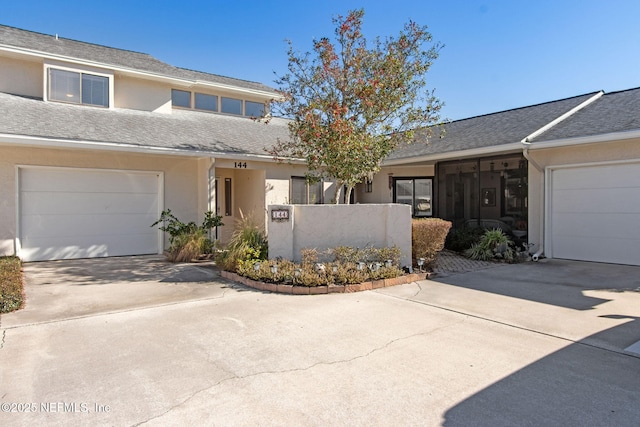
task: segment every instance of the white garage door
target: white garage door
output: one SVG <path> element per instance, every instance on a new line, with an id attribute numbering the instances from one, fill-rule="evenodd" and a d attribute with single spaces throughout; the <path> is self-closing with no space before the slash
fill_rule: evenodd
<path id="1" fill-rule="evenodd" d="M 550 230 L 551 257 L 622 264 L 640 265 L 640 163 L 635 163 L 556 169 L 551 171 Z"/>
<path id="2" fill-rule="evenodd" d="M 149 227 L 159 216 L 159 193 L 160 177 L 158 173 L 104 170 L 93 170 L 62 168 L 20 168 L 18 180 L 19 200 L 19 256 L 26 261 L 84 258 L 129 255 L 154 254 L 159 252 L 158 229 Z"/>

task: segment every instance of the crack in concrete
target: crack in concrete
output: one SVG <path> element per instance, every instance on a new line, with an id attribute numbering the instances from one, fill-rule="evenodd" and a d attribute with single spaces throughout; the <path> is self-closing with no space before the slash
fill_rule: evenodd
<path id="1" fill-rule="evenodd" d="M 424 332 L 417 333 L 389 341 L 383 345 L 372 349 L 366 353 L 349 358 L 327 362 L 325 361 L 320 361 L 306 367 L 288 369 L 277 371 L 262 371 L 240 376 L 229 371 L 221 367 L 215 362 L 208 361 L 222 371 L 231 375 L 231 376 L 222 379 L 215 383 L 194 392 L 188 397 L 182 401 L 172 406 L 162 413 L 132 425 L 132 427 L 136 427 L 157 419 L 184 405 L 199 394 L 218 386 L 228 381 L 248 379 L 263 375 L 285 374 L 295 372 L 302 372 L 307 371 L 319 366 L 330 366 L 340 364 L 348 363 L 368 357 L 375 353 L 383 350 L 395 343 L 420 336 L 426 336 L 438 331 L 455 326 L 466 321 L 465 320 L 440 327 Z"/>
<path id="2" fill-rule="evenodd" d="M 6 335 L 6 329 L 2 329 L 2 315 L 0 315 L 0 330 L 2 330 L 2 334 L 0 338 L 0 350 L 3 349 L 5 343 Z"/>

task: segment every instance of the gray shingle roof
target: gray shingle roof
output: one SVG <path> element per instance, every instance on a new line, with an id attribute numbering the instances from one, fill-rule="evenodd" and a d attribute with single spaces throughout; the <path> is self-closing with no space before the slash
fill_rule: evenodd
<path id="1" fill-rule="evenodd" d="M 68 57 L 95 62 L 109 66 L 115 66 L 140 71 L 153 73 L 175 78 L 190 80 L 200 80 L 208 82 L 225 84 L 244 88 L 276 93 L 274 89 L 261 83 L 253 82 L 175 67 L 159 60 L 148 54 L 98 45 L 29 31 L 7 26 L 0 25 L 0 45 L 5 45 L 33 50 L 38 52 Z"/>
<path id="2" fill-rule="evenodd" d="M 432 155 L 478 148 L 497 146 L 519 142 L 524 138 L 596 94 L 597 92 L 574 97 L 520 108 L 449 122 L 443 126 L 445 132 L 442 138 L 437 138 L 438 130 L 429 143 L 425 145 L 425 138 L 418 135 L 412 144 L 402 146 L 391 155 L 388 159 L 401 159 L 420 156 Z"/>
<path id="3" fill-rule="evenodd" d="M 266 155 L 265 148 L 270 147 L 280 139 L 288 139 L 287 120 L 275 118 L 268 124 L 257 122 L 247 118 L 200 112 L 175 110 L 170 114 L 123 109 L 107 109 L 50 102 L 45 102 L 41 100 L 0 93 L 0 133 L 62 139 L 72 141 L 84 141 L 128 144 L 140 146 L 218 153 Z"/>
<path id="4" fill-rule="evenodd" d="M 593 103 L 580 110 L 566 120 L 553 127 L 532 140 L 534 142 L 562 139 L 636 130 L 640 129 L 640 87 L 627 90 L 605 94 Z"/>

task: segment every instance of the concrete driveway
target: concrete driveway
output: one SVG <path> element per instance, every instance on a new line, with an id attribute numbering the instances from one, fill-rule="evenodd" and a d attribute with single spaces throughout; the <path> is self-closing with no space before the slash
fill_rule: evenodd
<path id="1" fill-rule="evenodd" d="M 223 281 L 207 266 L 172 266 L 154 257 L 26 264 L 28 309 L 1 316 L 0 381 L 0 425 L 335 425 L 595 425 L 637 426 L 640 412 L 640 350 L 632 346 L 640 339 L 639 268 L 559 261 L 497 266 L 477 271 L 442 276 L 434 280 L 361 293 L 303 296 L 262 293 Z M 62 300 L 78 307 L 65 308 Z"/>

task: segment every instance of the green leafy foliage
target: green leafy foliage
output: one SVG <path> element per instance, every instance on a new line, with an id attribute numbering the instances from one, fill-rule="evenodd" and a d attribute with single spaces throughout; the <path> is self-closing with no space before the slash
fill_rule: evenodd
<path id="1" fill-rule="evenodd" d="M 228 271 L 237 272 L 239 267 L 246 267 L 253 264 L 256 261 L 261 261 L 266 259 L 268 254 L 268 241 L 264 230 L 257 226 L 251 216 L 243 216 L 237 223 L 233 233 L 225 251 L 220 252 L 216 258 L 216 264 L 224 270 Z"/>
<path id="2" fill-rule="evenodd" d="M 20 259 L 14 256 L 0 257 L 0 313 L 6 313 L 17 310 L 22 307 L 24 299 L 22 268 L 22 263 Z"/>
<path id="3" fill-rule="evenodd" d="M 450 231 L 445 242 L 445 248 L 457 252 L 463 252 L 473 246 L 474 244 L 479 242 L 486 230 L 482 228 L 461 227 Z"/>
<path id="4" fill-rule="evenodd" d="M 494 229 L 490 230 L 486 230 L 482 236 L 479 242 L 474 244 L 464 252 L 466 256 L 475 260 L 483 260 L 487 261 L 491 260 L 500 259 L 510 262 L 514 261 L 516 258 L 516 252 L 513 248 L 513 243 L 503 231 L 498 229 Z"/>
<path id="5" fill-rule="evenodd" d="M 236 265 L 236 272 L 241 275 L 258 281 L 277 283 L 287 283 L 300 286 L 317 286 L 331 284 L 336 284 L 340 285 L 361 283 L 370 280 L 399 277 L 404 273 L 398 266 L 400 251 L 397 247 L 387 248 L 377 248 L 369 247 L 362 249 L 342 246 L 319 253 L 316 249 L 305 249 L 301 250 L 302 262 L 297 264 L 287 260 L 269 260 L 256 258 L 253 252 L 251 259 L 239 260 Z M 272 266 L 276 266 L 276 273 L 272 271 Z M 391 265 L 386 264 L 390 259 Z M 320 258 L 326 261 L 319 262 Z"/>
<path id="6" fill-rule="evenodd" d="M 431 125 L 439 123 L 442 104 L 426 86 L 425 76 L 442 47 L 439 43 L 432 43 L 432 37 L 427 28 L 410 21 L 396 37 L 377 38 L 370 44 L 362 33 L 364 9 L 350 11 L 347 16 L 334 17 L 335 33 L 334 41 L 326 37 L 313 41 L 313 53 L 299 54 L 289 41 L 288 58 L 288 73 L 276 80 L 285 100 L 274 107 L 281 115 L 293 119 L 289 125 L 290 137 L 289 141 L 280 141 L 270 152 L 276 159 L 304 158 L 310 171 L 336 181 L 336 188 L 348 187 L 345 199 L 348 203 L 351 190 L 357 183 L 379 171 L 381 161 L 402 143 L 412 143 L 417 128 L 426 141 L 432 133 Z M 336 192 L 335 203 L 340 195 Z"/>
<path id="7" fill-rule="evenodd" d="M 159 229 L 169 234 L 170 238 L 170 246 L 167 252 L 167 259 L 172 262 L 187 262 L 200 257 L 205 254 L 210 254 L 213 250 L 215 245 L 208 237 L 207 233 L 211 228 L 224 225 L 222 222 L 222 217 L 214 214 L 211 211 L 205 212 L 203 223 L 199 226 L 194 222 L 183 223 L 176 217 L 172 213 L 170 209 L 162 211 L 160 218 L 150 226 L 153 227 L 162 224 Z"/>
<path id="8" fill-rule="evenodd" d="M 438 253 L 444 248 L 445 240 L 451 227 L 451 222 L 436 218 L 412 219 L 412 249 L 413 259 L 423 258 L 426 267 L 430 267 L 436 259 Z"/>

